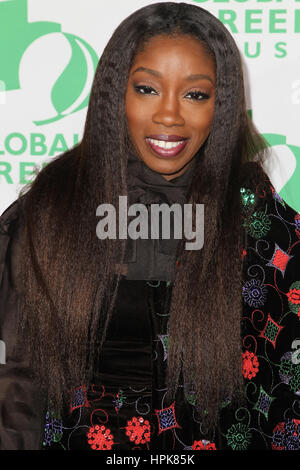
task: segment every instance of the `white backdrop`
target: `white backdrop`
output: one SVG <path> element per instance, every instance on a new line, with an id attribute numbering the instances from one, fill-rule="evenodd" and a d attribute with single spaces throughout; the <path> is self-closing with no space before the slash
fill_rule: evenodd
<path id="1" fill-rule="evenodd" d="M 16 198 L 21 187 L 32 178 L 31 172 L 36 164 L 38 168 L 81 139 L 87 108 L 87 103 L 96 63 L 114 30 L 124 18 L 137 9 L 155 2 L 142 0 L 0 0 L 0 213 Z M 300 138 L 299 125 L 300 103 L 300 75 L 299 62 L 300 40 L 300 0 L 187 0 L 186 2 L 205 8 L 222 20 L 233 35 L 242 54 L 246 84 L 248 109 L 252 111 L 252 117 L 260 132 L 265 136 L 272 147 L 272 157 L 266 169 L 276 189 L 289 205 L 300 212 Z"/>

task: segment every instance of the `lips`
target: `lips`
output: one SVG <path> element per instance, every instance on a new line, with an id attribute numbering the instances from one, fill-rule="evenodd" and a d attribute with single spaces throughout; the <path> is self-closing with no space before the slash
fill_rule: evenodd
<path id="1" fill-rule="evenodd" d="M 151 135 L 146 138 L 146 141 L 150 147 L 154 152 L 160 156 L 165 157 L 172 157 L 178 155 L 186 146 L 189 140 L 185 137 L 176 135 Z"/>
<path id="2" fill-rule="evenodd" d="M 180 136 L 178 135 L 150 135 L 147 137 L 156 140 L 170 142 L 175 142 L 182 141 L 187 139 L 187 137 Z"/>

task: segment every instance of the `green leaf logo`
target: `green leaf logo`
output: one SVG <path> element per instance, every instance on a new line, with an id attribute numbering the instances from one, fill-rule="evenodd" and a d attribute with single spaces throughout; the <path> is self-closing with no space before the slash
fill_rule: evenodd
<path id="1" fill-rule="evenodd" d="M 71 59 L 63 72 L 57 80 L 52 89 L 51 94 L 51 99 L 54 107 L 57 112 L 57 115 L 42 121 L 34 121 L 36 125 L 41 125 L 48 124 L 63 118 L 86 107 L 88 103 L 90 90 L 89 82 L 92 82 L 93 77 L 98 61 L 98 56 L 88 43 L 73 34 L 62 33 L 69 43 L 71 47 L 72 51 Z"/>
<path id="2" fill-rule="evenodd" d="M 37 125 L 48 124 L 63 118 L 87 106 L 91 84 L 98 61 L 98 56 L 91 46 L 78 36 L 62 32 L 60 23 L 44 21 L 28 22 L 28 0 L 0 0 L 0 41 L 1 45 L 0 54 L 0 83 L 4 84 L 7 92 L 20 89 L 19 70 L 22 57 L 31 44 L 39 38 L 52 33 L 58 33 L 63 35 L 70 45 L 72 53 L 71 59 L 63 72 L 54 85 L 51 91 L 51 100 L 57 114 L 43 121 L 33 121 Z"/>

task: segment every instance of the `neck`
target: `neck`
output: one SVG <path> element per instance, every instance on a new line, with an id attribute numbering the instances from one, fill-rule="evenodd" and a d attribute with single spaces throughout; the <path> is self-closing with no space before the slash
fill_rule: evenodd
<path id="1" fill-rule="evenodd" d="M 177 171 L 173 173 L 163 174 L 165 173 L 159 173 L 165 180 L 169 181 L 180 176 L 186 172 L 187 170 L 191 165 L 193 161 L 193 159 L 190 161 L 183 167 Z"/>

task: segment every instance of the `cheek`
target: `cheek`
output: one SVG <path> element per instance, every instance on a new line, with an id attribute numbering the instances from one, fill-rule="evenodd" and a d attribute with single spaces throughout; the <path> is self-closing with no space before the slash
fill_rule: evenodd
<path id="1" fill-rule="evenodd" d="M 200 114 L 202 115 L 197 116 L 197 118 L 193 120 L 192 126 L 199 135 L 210 131 L 213 122 L 214 110 L 212 109 L 208 109 L 203 113 Z"/>
<path id="2" fill-rule="evenodd" d="M 126 104 L 126 113 L 128 128 L 131 139 L 135 146 L 139 147 L 139 142 L 141 139 L 141 128 L 142 130 L 141 124 L 140 117 L 135 108 L 131 106 L 127 106 L 127 102 Z"/>
<path id="3" fill-rule="evenodd" d="M 205 136 L 209 133 L 212 125 L 212 119 L 205 117 L 207 118 L 203 118 L 196 121 L 190 126 L 193 128 L 194 132 L 194 134 L 196 134 L 200 140 Z"/>
<path id="4" fill-rule="evenodd" d="M 139 104 L 129 102 L 126 107 L 126 112 L 128 124 L 133 134 L 135 130 L 140 129 L 143 124 L 145 120 L 145 113 L 142 106 Z"/>

